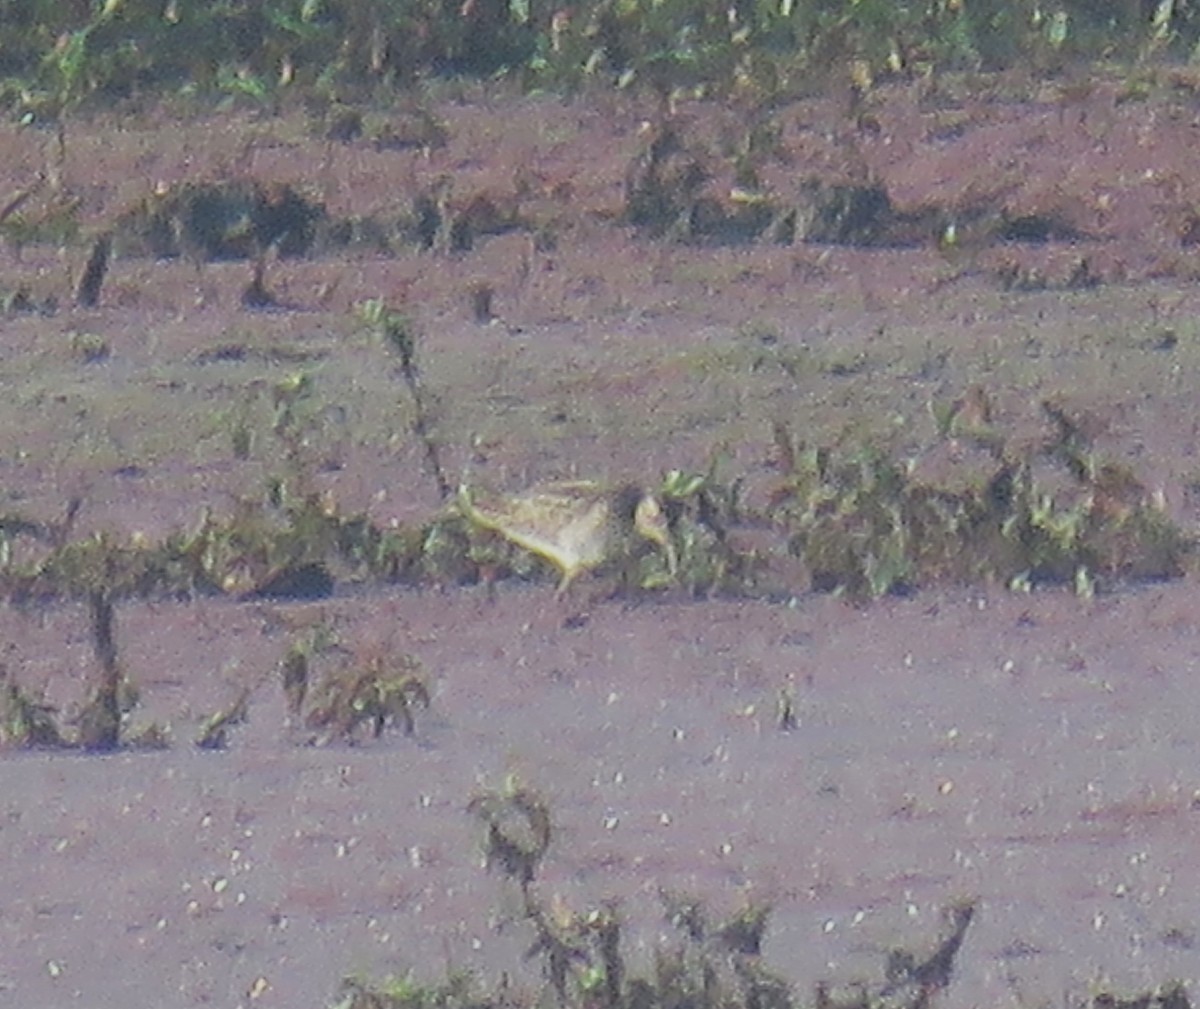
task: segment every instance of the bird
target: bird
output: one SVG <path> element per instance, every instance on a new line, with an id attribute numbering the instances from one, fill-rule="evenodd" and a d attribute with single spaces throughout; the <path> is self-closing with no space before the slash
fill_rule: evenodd
<path id="1" fill-rule="evenodd" d="M 463 484 L 458 489 L 457 506 L 462 515 L 476 526 L 491 531 L 551 563 L 561 575 L 556 594 L 561 598 L 581 574 L 599 567 L 627 550 L 632 533 L 662 550 L 672 579 L 677 571 L 677 555 L 662 505 L 655 495 L 631 483 L 612 490 L 595 481 L 566 481 L 543 484 L 511 496 L 485 495 Z"/>

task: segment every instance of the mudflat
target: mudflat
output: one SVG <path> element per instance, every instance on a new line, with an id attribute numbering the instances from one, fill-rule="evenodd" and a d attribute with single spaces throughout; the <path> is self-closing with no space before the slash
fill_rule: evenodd
<path id="1" fill-rule="evenodd" d="M 970 896 L 979 902 L 945 1005 L 1042 1005 L 1104 985 L 1127 992 L 1194 977 L 1200 774 L 1193 712 L 1200 618 L 1191 577 L 1079 599 L 1067 586 L 1014 594 L 1001 585 L 951 585 L 858 605 L 812 591 L 775 530 L 752 529 L 785 591 L 760 599 L 687 598 L 670 590 L 613 600 L 587 575 L 560 601 L 552 580 L 414 589 L 340 585 L 326 601 L 125 601 L 115 611 L 121 667 L 141 693 L 132 721 L 169 725 L 174 744 L 162 752 L 6 752 L 0 762 L 0 1003 L 15 1005 L 325 1005 L 343 976 L 472 969 L 484 983 L 520 970 L 528 940 L 501 879 L 485 873 L 469 799 L 514 773 L 547 796 L 557 829 L 539 885 L 575 908 L 618 898 L 635 963 L 666 935 L 659 889 L 691 893 L 728 912 L 750 898 L 774 905 L 764 958 L 799 987 L 878 976 L 890 947 L 935 942 L 941 907 Z M 816 98 L 780 112 L 788 158 L 773 162 L 772 188 L 812 173 L 843 179 L 867 169 L 901 210 L 1000 200 L 1008 216 L 1058 221 L 1047 241 L 1002 241 L 973 248 L 675 244 L 620 224 L 625 176 L 653 117 L 651 105 L 598 95 L 570 102 L 469 92 L 433 102 L 447 142 L 428 151 L 326 143 L 297 116 L 177 119 L 161 112 L 119 129 L 100 118 L 74 127 L 63 175 L 88 228 L 100 228 L 158 187 L 233 176 L 302 187 L 338 216 L 384 215 L 449 174 L 457 198 L 521 196 L 556 236 L 545 243 L 522 229 L 481 239 L 467 252 L 341 250 L 270 264 L 271 311 L 244 307 L 248 263 L 165 261 L 117 254 L 97 308 L 8 314 L 0 341 L 0 466 L 7 510 L 44 518 L 81 499 L 72 535 L 161 538 L 259 493 L 273 471 L 270 388 L 293 372 L 310 374 L 318 404 L 316 482 L 340 506 L 381 523 L 419 521 L 443 506 L 393 360 L 355 322 L 354 305 L 381 297 L 414 319 L 431 422 L 446 467 L 514 490 L 548 479 L 658 480 L 669 469 L 703 471 L 718 452 L 752 503 L 771 493 L 775 421 L 813 444 L 877 436 L 934 470 L 954 465 L 928 406 L 986 387 L 997 426 L 1016 441 L 1040 436 L 1043 398 L 1068 405 L 1103 454 L 1131 468 L 1186 531 L 1197 526 L 1198 265 L 1188 229 L 1200 186 L 1191 169 L 1200 116 L 1186 93 L 1125 102 L 1103 82 L 1080 97 L 981 95 L 930 111 L 904 88 L 887 94 L 850 142 L 831 103 Z M 301 746 L 273 674 L 295 625 L 321 621 L 351 649 L 412 654 L 426 669 L 433 700 L 409 737 L 395 730 L 357 745 Z M 84 605 L 53 602 L 0 611 L 6 673 L 70 716 L 82 705 L 95 664 Z M 0 256 L 1 281 L 68 302 L 68 276 L 87 256 L 33 244 Z M 16 190 L 38 174 L 47 137 L 4 127 L 0 191 Z M 190 745 L 202 720 L 257 680 L 246 718 L 219 753 Z M 684 104 L 679 120 L 713 145 L 738 110 Z M 231 451 L 231 426 L 244 420 L 261 435 L 246 454 Z M 793 696 L 795 727 L 778 727 L 780 692 Z"/>

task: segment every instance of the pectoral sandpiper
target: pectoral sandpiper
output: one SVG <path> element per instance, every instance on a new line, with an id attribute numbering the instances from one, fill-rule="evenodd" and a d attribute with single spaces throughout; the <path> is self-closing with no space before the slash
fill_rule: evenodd
<path id="1" fill-rule="evenodd" d="M 662 549 L 672 578 L 676 574 L 677 556 L 661 505 L 656 496 L 630 484 L 613 491 L 593 481 L 570 481 L 541 485 L 515 496 L 491 496 L 462 486 L 458 493 L 458 506 L 464 516 L 479 527 L 496 532 L 504 538 L 550 562 L 561 574 L 557 595 L 563 596 L 578 576 L 616 558 L 629 548 L 632 536 L 638 536 Z"/>

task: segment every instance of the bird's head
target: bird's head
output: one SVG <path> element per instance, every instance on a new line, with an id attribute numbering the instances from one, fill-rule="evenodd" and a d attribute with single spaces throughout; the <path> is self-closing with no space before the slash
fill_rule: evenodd
<path id="1" fill-rule="evenodd" d="M 638 535 L 662 549 L 666 557 L 670 574 L 674 577 L 677 567 L 677 559 L 666 516 L 656 495 L 638 487 L 631 486 L 623 489 L 618 496 L 617 508 L 620 515 L 627 521 L 632 520 L 633 527 Z"/>

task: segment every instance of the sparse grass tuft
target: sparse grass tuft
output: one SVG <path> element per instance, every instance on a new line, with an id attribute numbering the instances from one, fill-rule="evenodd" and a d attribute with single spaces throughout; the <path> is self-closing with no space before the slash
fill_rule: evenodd
<path id="1" fill-rule="evenodd" d="M 56 749 L 69 745 L 60 732 L 57 709 L 27 693 L 6 670 L 0 669 L 0 747 L 8 749 Z"/>
<path id="2" fill-rule="evenodd" d="M 355 743 L 367 729 L 371 738 L 378 739 L 388 726 L 398 726 L 406 737 L 414 734 L 416 727 L 416 710 L 429 708 L 431 697 L 423 666 L 415 657 L 403 653 L 395 655 L 380 653 L 360 658 L 351 657 L 333 665 L 312 692 L 304 719 L 305 725 L 317 733 L 313 740 L 317 746 L 335 742 Z"/>
<path id="3" fill-rule="evenodd" d="M 249 700 L 253 690 L 253 685 L 241 688 L 232 702 L 225 707 L 215 712 L 204 721 L 195 739 L 195 744 L 198 748 L 210 750 L 221 750 L 227 747 L 229 730 L 247 722 Z"/>
<path id="4" fill-rule="evenodd" d="M 608 900 L 577 911 L 558 895 L 546 898 L 537 880 L 554 838 L 550 808 L 540 792 L 510 776 L 499 789 L 483 791 L 472 799 L 466 810 L 483 825 L 486 863 L 519 887 L 522 898 L 520 917 L 533 936 L 524 958 L 540 962 L 544 988 L 539 992 L 521 992 L 504 983 L 497 989 L 477 993 L 463 975 L 450 975 L 443 984 L 419 985 L 409 976 L 373 983 L 357 977 L 343 980 L 338 1009 L 360 1009 L 459 1006 L 467 999 L 472 1007 L 529 1007 L 554 1003 L 566 1009 L 795 1009 L 800 1005 L 790 984 L 765 965 L 762 950 L 772 910 L 770 903 L 747 897 L 733 914 L 715 918 L 702 901 L 685 894 L 659 891 L 666 922 L 678 932 L 678 940 L 655 946 L 649 968 L 638 971 L 627 960 L 622 940 L 624 916 L 618 903 Z M 975 912 L 974 899 L 949 904 L 945 934 L 926 956 L 894 948 L 884 963 L 884 978 L 856 982 L 851 999 L 834 998 L 826 985 L 817 985 L 816 1004 L 824 1009 L 928 1009 L 934 996 L 952 983 L 955 963 Z"/>
<path id="5" fill-rule="evenodd" d="M 468 811 L 481 821 L 485 829 L 484 848 L 487 868 L 499 868 L 504 875 L 518 884 L 525 893 L 533 882 L 552 841 L 553 830 L 547 801 L 535 790 L 524 785 L 515 776 L 508 776 L 501 789 L 485 791 L 474 797 L 468 805 Z"/>

